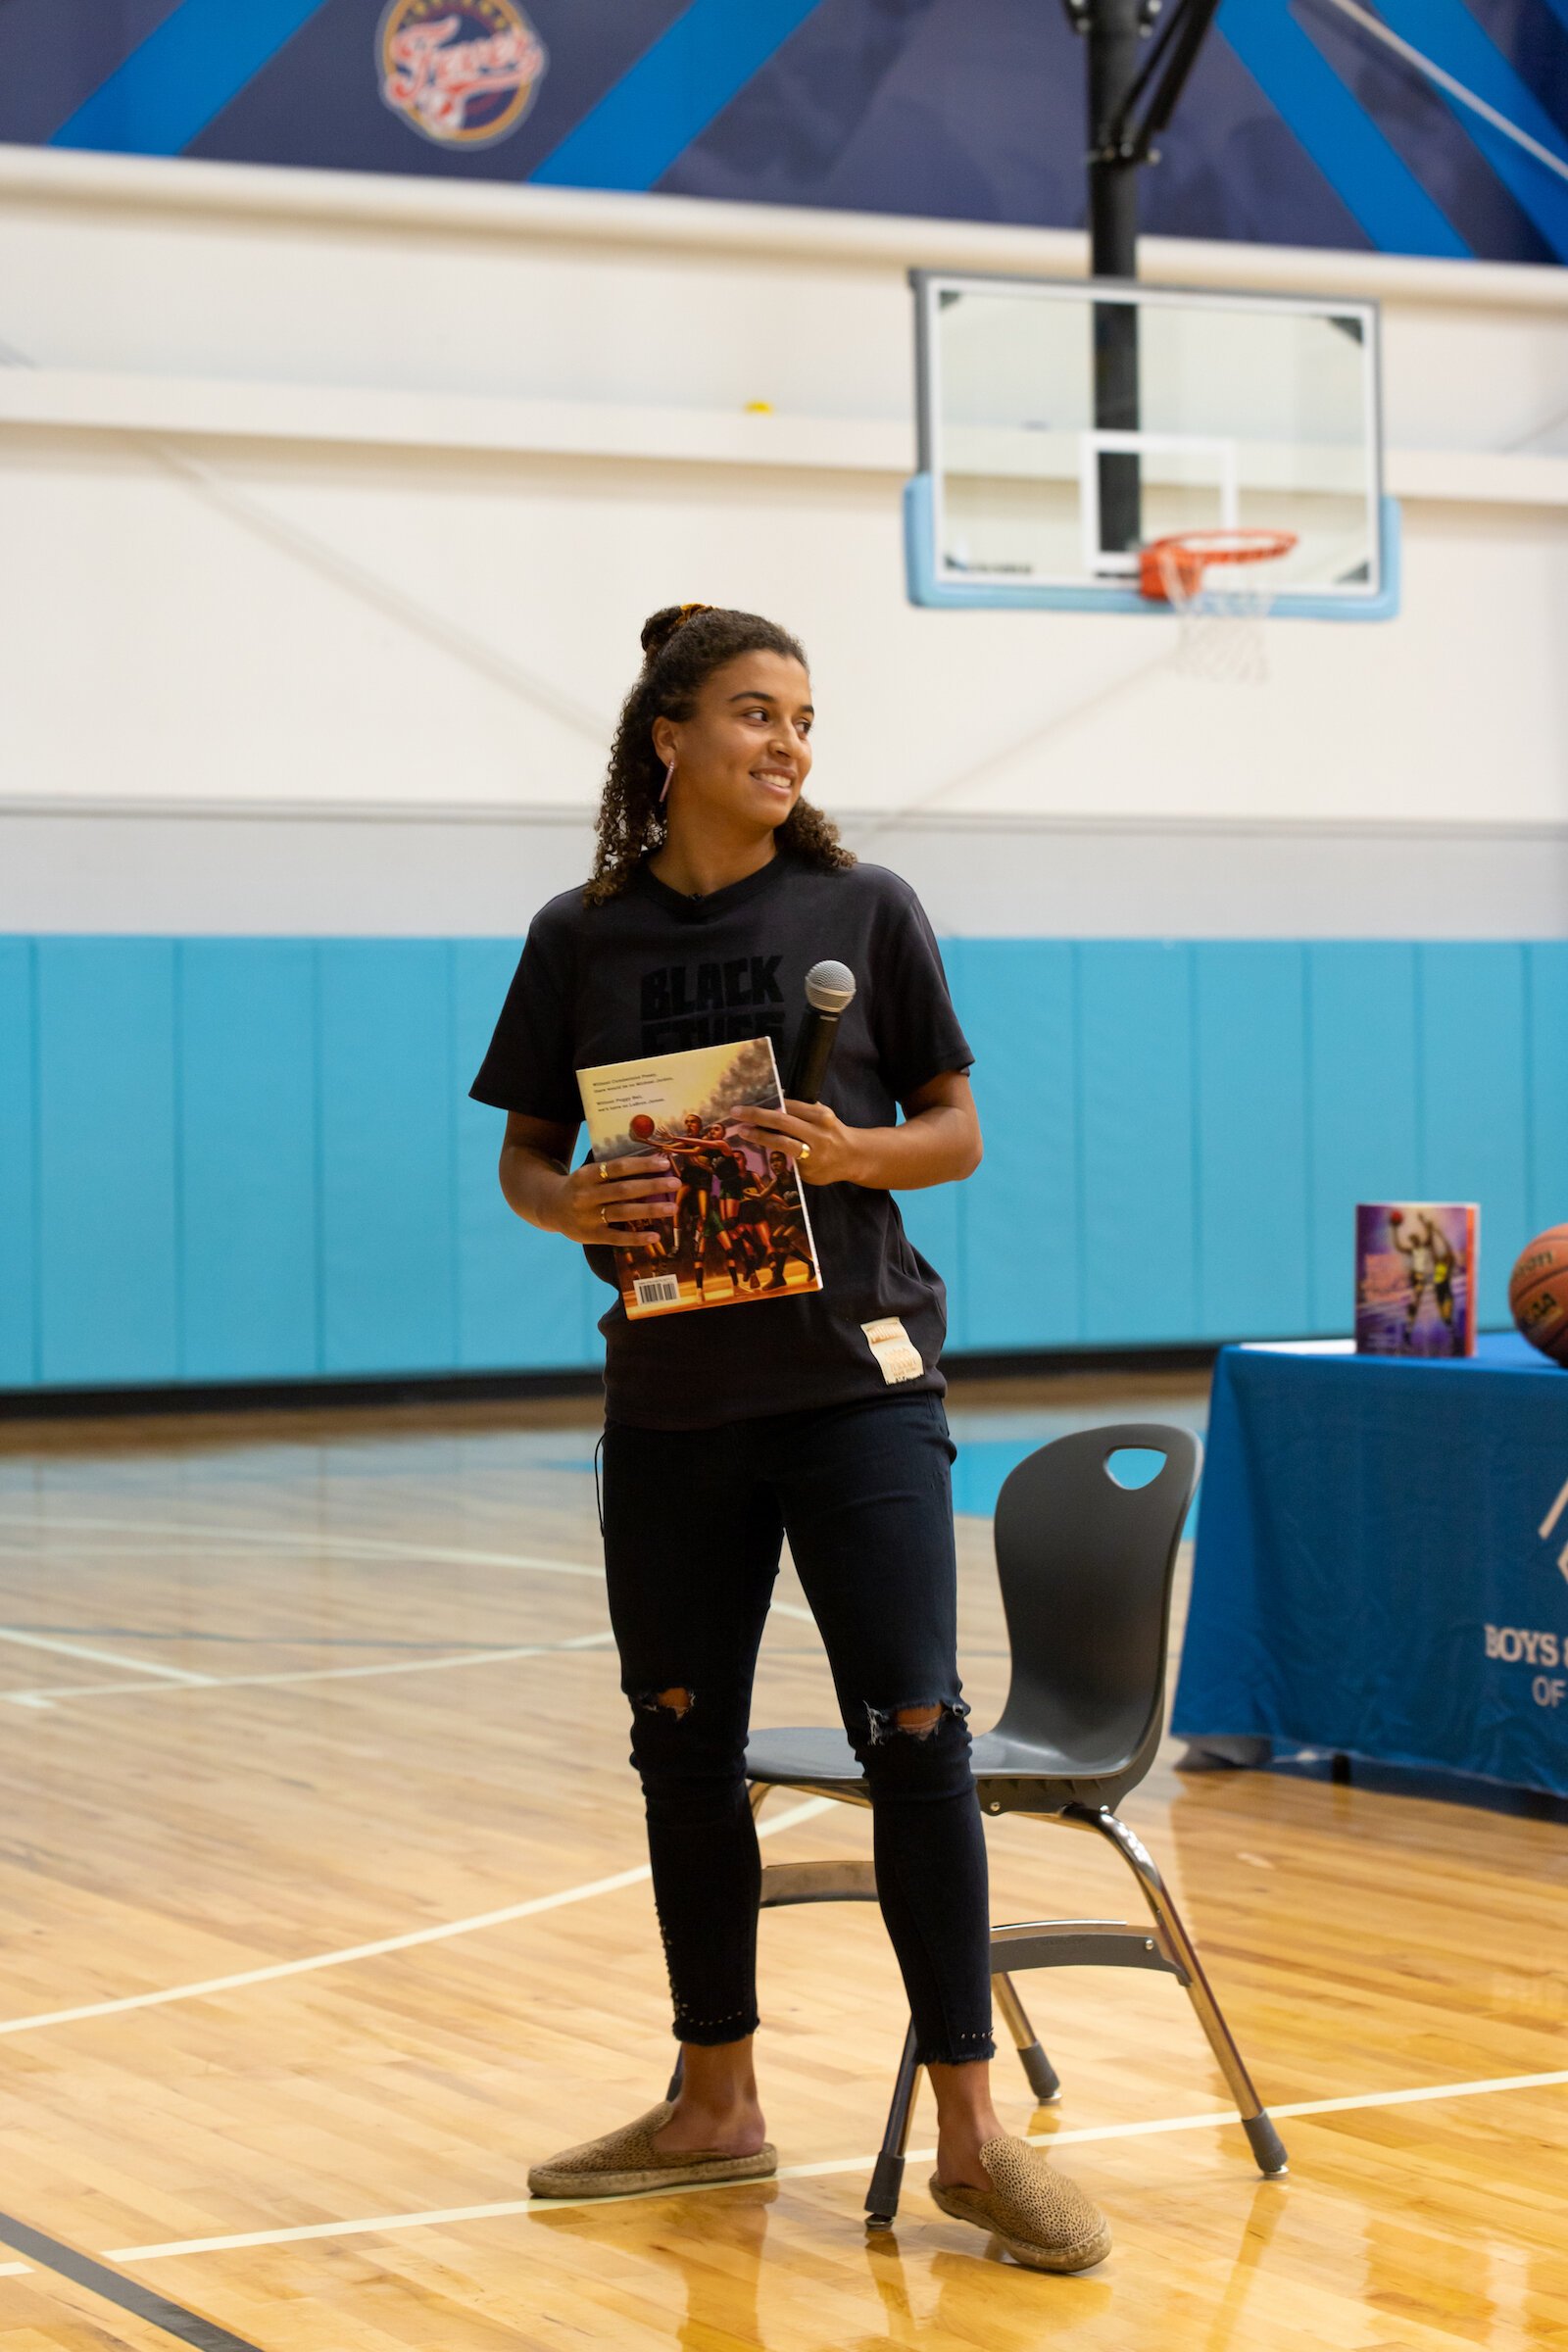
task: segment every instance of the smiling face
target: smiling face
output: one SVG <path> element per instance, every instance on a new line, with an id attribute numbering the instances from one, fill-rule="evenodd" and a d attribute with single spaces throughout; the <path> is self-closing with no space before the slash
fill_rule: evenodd
<path id="1" fill-rule="evenodd" d="M 789 816 L 811 769 L 810 731 L 813 719 L 808 676 L 801 664 L 789 657 L 761 651 L 743 655 L 714 671 L 700 688 L 692 715 L 684 721 L 662 717 L 654 723 L 653 739 L 662 762 L 676 762 L 670 805 L 678 798 L 683 816 L 714 819 L 728 827 L 774 829 Z"/>

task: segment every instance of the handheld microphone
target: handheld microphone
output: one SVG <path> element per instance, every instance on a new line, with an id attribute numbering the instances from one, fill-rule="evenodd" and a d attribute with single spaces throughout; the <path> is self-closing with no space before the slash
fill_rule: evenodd
<path id="1" fill-rule="evenodd" d="M 836 1037 L 839 1020 L 856 997 L 857 984 L 853 973 L 841 962 L 826 959 L 812 966 L 805 982 L 808 1009 L 796 1042 L 785 1090 L 787 1098 L 810 1103 L 817 1103 Z"/>

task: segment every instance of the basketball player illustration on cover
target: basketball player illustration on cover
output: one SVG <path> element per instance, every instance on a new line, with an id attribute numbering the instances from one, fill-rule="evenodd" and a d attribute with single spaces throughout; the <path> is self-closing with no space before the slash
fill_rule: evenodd
<path id="1" fill-rule="evenodd" d="M 1444 1325 L 1451 1331 L 1454 1311 L 1453 1281 L 1456 1270 L 1463 1270 L 1463 1252 L 1454 1248 L 1436 1216 L 1417 1214 L 1407 1228 L 1399 1210 L 1390 1211 L 1390 1240 L 1405 1260 L 1410 1288 L 1403 1320 L 1406 1344 L 1418 1319 L 1425 1292 L 1430 1285 L 1435 1305 Z"/>
<path id="2" fill-rule="evenodd" d="M 812 1260 L 794 1198 L 789 1156 L 776 1148 L 768 1152 L 768 1174 L 754 1181 L 741 1205 L 770 1270 L 769 1289 L 787 1288 L 787 1268 L 792 1259 L 800 1259 L 809 1270 Z"/>
<path id="3" fill-rule="evenodd" d="M 1358 1352 L 1423 1358 L 1463 1356 L 1475 1352 L 1479 1214 L 1474 1204 L 1408 1201 L 1356 1204 L 1355 1342 Z"/>
<path id="4" fill-rule="evenodd" d="M 714 1175 L 712 1159 L 708 1147 L 703 1119 L 698 1112 L 686 1113 L 679 1136 L 660 1135 L 657 1139 L 663 1147 L 678 1184 L 672 1228 L 667 1246 L 670 1256 L 678 1256 L 689 1243 L 697 1291 L 703 1293 Z"/>
<path id="5" fill-rule="evenodd" d="M 751 1180 L 751 1168 L 745 1152 L 727 1139 L 723 1126 L 715 1124 L 707 1129 L 717 1200 L 714 1215 L 716 1234 L 733 1286 L 738 1290 L 743 1279 L 751 1290 L 759 1287 L 750 1225 L 743 1219 L 743 1200 Z"/>
<path id="6" fill-rule="evenodd" d="M 688 1259 L 699 1298 L 706 1298 L 709 1244 L 715 1246 L 734 1290 L 759 1288 L 756 1269 L 766 1259 L 743 1214 L 743 1204 L 754 1180 L 750 1160 L 719 1120 L 706 1125 L 700 1112 L 686 1112 L 679 1131 L 656 1130 L 648 1141 L 663 1154 L 677 1180 L 676 1212 L 662 1249 L 665 1259 Z"/>

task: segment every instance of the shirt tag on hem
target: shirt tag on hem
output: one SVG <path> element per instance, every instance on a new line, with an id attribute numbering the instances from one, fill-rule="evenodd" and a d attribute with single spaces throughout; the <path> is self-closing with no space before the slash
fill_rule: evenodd
<path id="1" fill-rule="evenodd" d="M 922 1376 L 925 1369 L 922 1358 L 899 1317 L 890 1317 L 863 1324 L 861 1328 L 887 1385 L 893 1385 Z"/>

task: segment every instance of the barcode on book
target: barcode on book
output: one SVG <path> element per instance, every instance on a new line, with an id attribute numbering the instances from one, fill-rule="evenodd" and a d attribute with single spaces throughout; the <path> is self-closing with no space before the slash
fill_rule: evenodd
<path id="1" fill-rule="evenodd" d="M 679 1303 L 679 1281 L 673 1276 L 634 1278 L 634 1292 L 639 1306 L 650 1307 L 675 1305 Z"/>

